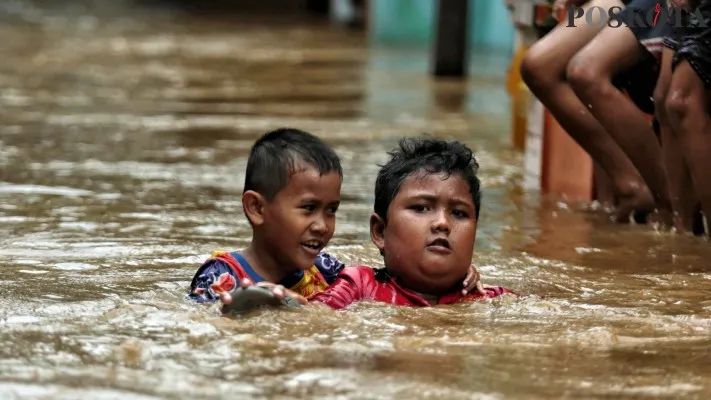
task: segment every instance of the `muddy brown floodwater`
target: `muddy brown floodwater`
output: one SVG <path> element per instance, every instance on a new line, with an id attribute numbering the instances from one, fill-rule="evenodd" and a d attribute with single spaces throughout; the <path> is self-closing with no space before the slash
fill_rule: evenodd
<path id="1" fill-rule="evenodd" d="M 362 34 L 331 28 L 319 19 L 274 17 L 265 21 L 248 14 L 205 15 L 166 3 L 120 0 L 109 2 L 0 2 L 0 292 L 0 399 L 300 398 L 406 399 L 433 398 L 708 398 L 711 394 L 711 249 L 703 239 L 656 232 L 647 226 L 612 226 L 603 215 L 522 191 L 522 156 L 509 150 L 508 100 L 503 85 L 508 59 L 491 54 L 475 53 L 470 80 L 433 82 L 428 76 L 428 55 L 421 51 L 369 48 Z M 377 165 L 400 136 L 424 133 L 466 141 L 478 154 L 485 189 L 476 260 L 485 282 L 540 296 L 425 309 L 411 309 L 364 303 L 342 312 L 260 311 L 246 318 L 221 318 L 213 307 L 190 304 L 183 297 L 196 266 L 213 250 L 241 248 L 250 236 L 239 202 L 247 151 L 259 134 L 282 125 L 303 128 L 325 137 L 343 157 L 345 178 L 336 234 L 328 250 L 345 261 L 379 265 L 379 256 L 369 241 L 367 226 Z"/>

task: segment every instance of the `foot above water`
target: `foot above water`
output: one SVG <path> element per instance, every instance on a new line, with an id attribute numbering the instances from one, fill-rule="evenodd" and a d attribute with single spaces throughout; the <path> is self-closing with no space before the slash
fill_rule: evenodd
<path id="1" fill-rule="evenodd" d="M 619 223 L 631 223 L 630 218 L 633 218 L 636 223 L 645 223 L 649 214 L 653 213 L 655 210 L 655 202 L 650 192 L 645 187 L 626 195 L 618 195 L 618 205 L 614 214 L 614 220 Z"/>

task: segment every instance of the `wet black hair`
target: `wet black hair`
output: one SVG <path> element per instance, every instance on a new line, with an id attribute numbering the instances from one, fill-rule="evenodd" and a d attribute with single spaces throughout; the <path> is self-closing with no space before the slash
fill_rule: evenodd
<path id="1" fill-rule="evenodd" d="M 398 148 L 388 153 L 391 157 L 389 161 L 380 168 L 375 185 L 375 197 L 374 210 L 387 224 L 387 214 L 389 206 L 399 191 L 402 184 L 407 177 L 418 171 L 423 170 L 428 174 L 435 174 L 444 173 L 448 176 L 452 174 L 458 174 L 468 183 L 471 196 L 475 206 L 475 210 L 477 221 L 479 216 L 481 201 L 480 181 L 477 176 L 478 164 L 470 148 L 458 141 L 448 141 L 425 137 L 423 138 L 405 138 L 400 140 Z"/>
<path id="2" fill-rule="evenodd" d="M 322 175 L 335 171 L 342 178 L 342 169 L 339 157 L 323 140 L 312 134 L 294 128 L 281 128 L 265 134 L 252 146 L 247 164 L 244 191 L 251 190 L 261 194 L 269 201 L 273 200 L 277 193 L 287 186 L 292 175 L 300 163 L 312 166 Z"/>

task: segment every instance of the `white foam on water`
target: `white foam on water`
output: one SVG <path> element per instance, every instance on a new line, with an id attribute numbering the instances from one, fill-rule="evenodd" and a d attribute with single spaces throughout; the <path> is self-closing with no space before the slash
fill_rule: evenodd
<path id="1" fill-rule="evenodd" d="M 60 228 L 71 229 L 75 229 L 91 231 L 96 230 L 99 224 L 92 222 L 61 222 L 59 225 Z"/>
<path id="2" fill-rule="evenodd" d="M 119 217 L 126 218 L 140 219 L 155 220 L 159 220 L 161 219 L 161 215 L 157 214 L 147 213 L 122 213 Z"/>
<path id="3" fill-rule="evenodd" d="M 41 321 L 41 319 L 37 317 L 33 316 L 25 315 L 18 315 L 14 316 L 10 316 L 5 319 L 5 323 L 10 324 L 26 324 L 37 323 Z"/>
<path id="4" fill-rule="evenodd" d="M 196 232 L 203 234 L 226 233 L 234 231 L 234 227 L 227 226 L 221 225 L 202 225 L 194 228 Z"/>
<path id="5" fill-rule="evenodd" d="M 14 383 L 0 383 L 0 398 L 7 399 L 43 398 L 66 399 L 87 398 L 105 400 L 149 400 L 158 399 L 158 397 L 132 393 L 118 390 L 104 389 L 80 389 L 70 388 L 54 385 L 37 385 Z"/>
<path id="6" fill-rule="evenodd" d="M 122 194 L 118 193 L 101 193 L 103 194 L 98 194 L 95 196 L 97 199 L 106 200 L 114 200 L 122 198 Z"/>
<path id="7" fill-rule="evenodd" d="M 89 264 L 81 263 L 76 263 L 68 262 L 66 263 L 58 263 L 53 266 L 54 269 L 65 270 L 89 270 L 98 269 L 98 266 Z"/>
<path id="8" fill-rule="evenodd" d="M 38 260 L 26 259 L 17 259 L 13 261 L 14 264 L 31 265 L 37 265 L 42 264 L 42 262 Z"/>
<path id="9" fill-rule="evenodd" d="M 0 183 L 0 194 L 33 194 L 56 195 L 70 197 L 75 197 L 88 196 L 93 194 L 93 192 L 87 190 L 67 187 L 55 186 L 57 187 L 38 185 L 29 185 L 31 184 L 18 185 L 7 183 Z"/>
<path id="10" fill-rule="evenodd" d="M 30 220 L 30 218 L 22 216 L 0 216 L 0 223 L 17 223 L 26 222 Z"/>
<path id="11" fill-rule="evenodd" d="M 187 257 L 169 258 L 162 258 L 154 259 L 153 262 L 158 263 L 173 264 L 171 263 L 180 264 L 185 264 L 200 263 L 204 261 L 208 256 L 203 257 L 195 256 L 185 256 Z"/>

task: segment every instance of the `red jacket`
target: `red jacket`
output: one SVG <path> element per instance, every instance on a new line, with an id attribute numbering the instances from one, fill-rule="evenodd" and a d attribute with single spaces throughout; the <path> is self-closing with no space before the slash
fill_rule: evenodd
<path id="1" fill-rule="evenodd" d="M 424 298 L 412 291 L 404 288 L 397 283 L 397 278 L 391 277 L 385 269 L 375 269 L 365 266 L 345 267 L 335 281 L 323 292 L 317 294 L 310 300 L 323 303 L 334 309 L 341 309 L 356 301 L 371 300 L 397 305 L 422 307 L 431 305 Z M 505 293 L 515 293 L 508 289 L 502 287 L 486 288 L 486 295 L 479 292 L 472 292 L 466 295 L 462 295 L 460 290 L 455 290 L 440 297 L 437 304 L 449 304 L 485 298 L 493 298 Z"/>

